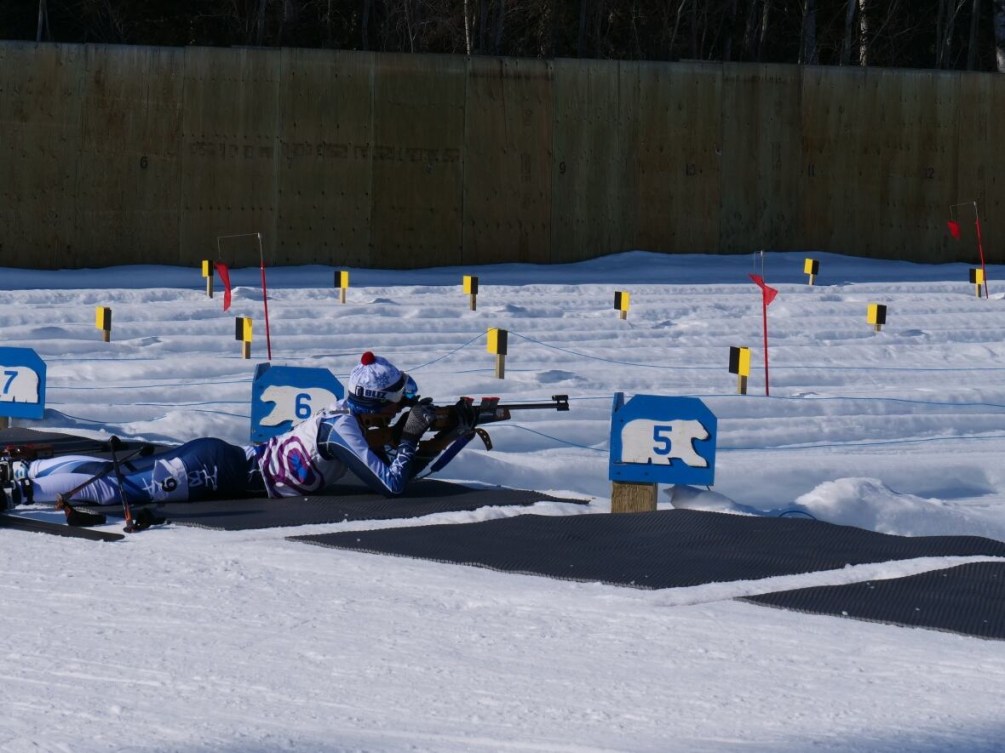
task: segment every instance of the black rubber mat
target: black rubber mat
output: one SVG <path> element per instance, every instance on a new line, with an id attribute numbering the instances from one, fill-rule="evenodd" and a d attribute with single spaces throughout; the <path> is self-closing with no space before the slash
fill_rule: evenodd
<path id="1" fill-rule="evenodd" d="M 469 524 L 453 524 L 299 536 L 295 540 L 338 548 L 480 566 L 505 571 L 652 589 L 680 587 L 837 569 L 847 565 L 936 556 L 1005 556 L 1005 543 L 977 537 L 900 537 L 802 519 L 753 517 L 688 510 L 666 510 L 647 513 L 593 514 L 570 516 L 524 515 Z"/>
<path id="2" fill-rule="evenodd" d="M 743 599 L 753 603 L 824 615 L 840 616 L 906 626 L 931 628 L 991 639 L 1005 639 L 1005 562 L 977 562 L 890 580 L 877 580 L 845 585 L 808 588 L 766 594 Z"/>
<path id="3" fill-rule="evenodd" d="M 408 519 L 443 512 L 469 511 L 489 506 L 529 506 L 541 501 L 550 501 L 586 504 L 588 500 L 563 499 L 532 491 L 492 487 L 474 488 L 428 478 L 410 485 L 407 496 L 389 499 L 371 492 L 363 487 L 346 486 L 331 495 L 277 499 L 256 498 L 197 502 L 176 502 L 151 506 L 151 510 L 175 523 L 225 530 L 243 530 L 367 520 Z M 98 511 L 111 515 L 121 515 L 121 509 L 113 506 L 77 506 L 81 509 Z"/>

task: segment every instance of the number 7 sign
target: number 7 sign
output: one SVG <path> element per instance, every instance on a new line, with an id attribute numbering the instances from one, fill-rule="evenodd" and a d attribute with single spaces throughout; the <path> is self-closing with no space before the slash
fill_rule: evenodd
<path id="1" fill-rule="evenodd" d="M 0 348 L 0 416 L 40 419 L 44 417 L 46 365 L 31 348 Z"/>

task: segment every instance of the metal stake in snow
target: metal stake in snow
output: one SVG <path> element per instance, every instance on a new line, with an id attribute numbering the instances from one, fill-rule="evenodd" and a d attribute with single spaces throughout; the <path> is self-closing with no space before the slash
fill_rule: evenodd
<path id="1" fill-rule="evenodd" d="M 977 203 L 976 201 L 950 205 L 950 211 L 951 219 L 947 222 L 947 226 L 951 235 L 959 241 L 961 235 L 959 222 L 956 218 L 956 208 L 963 206 L 972 206 L 975 213 L 975 219 L 976 239 L 979 255 L 984 286 L 984 298 L 988 299 L 987 279 L 985 262 L 982 239 L 982 231 Z"/>
<path id="2" fill-rule="evenodd" d="M 763 331 L 764 359 L 765 383 L 765 395 L 770 396 L 769 383 L 768 329 L 767 324 L 767 308 L 778 293 L 777 289 L 772 288 L 766 285 L 762 276 L 753 274 L 749 274 L 752 281 L 760 287 L 762 292 L 762 309 Z"/>

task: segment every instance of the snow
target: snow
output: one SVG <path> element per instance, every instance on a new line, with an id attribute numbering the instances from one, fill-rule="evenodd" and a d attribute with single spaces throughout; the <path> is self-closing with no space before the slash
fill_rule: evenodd
<path id="1" fill-rule="evenodd" d="M 760 580 L 646 591 L 320 548 L 285 540 L 291 534 L 474 521 L 526 514 L 603 514 L 610 509 L 607 454 L 613 393 L 699 396 L 719 419 L 714 487 L 663 487 L 659 504 L 752 515 L 798 515 L 900 535 L 972 534 L 1005 540 L 1005 307 L 997 288 L 1005 268 L 989 266 L 990 300 L 976 297 L 964 264 L 920 265 L 814 253 L 821 270 L 812 287 L 802 273 L 805 254 L 667 255 L 632 252 L 567 266 L 501 265 L 404 271 L 352 269 L 346 305 L 332 287 L 334 266 L 268 269 L 270 332 L 266 343 L 259 269 L 233 270 L 234 306 L 223 313 L 220 293 L 209 300 L 199 269 L 145 266 L 49 272 L 0 269 L 0 329 L 5 347 L 32 347 L 47 364 L 47 417 L 15 425 L 171 443 L 210 434 L 242 445 L 249 440 L 251 378 L 271 344 L 273 364 L 329 367 L 342 380 L 366 348 L 412 372 L 423 394 L 448 403 L 463 394 L 524 402 L 569 393 L 570 413 L 530 412 L 492 428 L 492 452 L 469 446 L 443 474 L 448 478 L 590 497 L 589 507 L 553 503 L 390 521 L 232 533 L 168 525 L 108 545 L 0 529 L 0 749 L 5 753 L 127 751 L 402 751 L 470 752 L 729 751 L 1002 751 L 1005 650 L 1000 642 L 755 606 L 735 597 L 793 588 L 899 577 L 982 558 L 931 558 Z M 765 395 L 761 296 L 747 273 L 761 274 L 780 293 L 769 308 L 770 397 Z M 498 380 L 484 341 L 488 326 L 510 331 L 505 380 Z M 746 396 L 727 367 L 730 346 L 750 346 L 753 367 Z M 253 358 L 245 361 L 234 336 L 234 316 L 254 317 Z M 114 309 L 111 342 L 103 343 L 93 321 L 99 304 Z M 480 276 L 477 311 L 471 311 L 459 284 L 464 273 Z M 866 306 L 887 304 L 888 322 L 879 332 L 866 322 Z M 632 294 L 626 321 L 611 306 L 615 289 Z"/>

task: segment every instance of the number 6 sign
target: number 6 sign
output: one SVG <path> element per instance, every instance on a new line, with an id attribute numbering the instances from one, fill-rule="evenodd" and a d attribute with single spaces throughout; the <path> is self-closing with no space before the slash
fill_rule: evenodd
<path id="1" fill-rule="evenodd" d="M 637 395 L 626 404 L 623 393 L 616 393 L 612 412 L 609 479 L 618 482 L 711 485 L 714 479 L 716 432 L 716 418 L 700 399 L 695 398 Z"/>
<path id="2" fill-rule="evenodd" d="M 31 348 L 0 348 L 0 416 L 40 419 L 44 417 L 46 366 Z"/>
<path id="3" fill-rule="evenodd" d="M 257 365 L 252 388 L 251 421 L 251 438 L 253 442 L 263 442 L 276 435 L 285 432 L 317 411 L 342 398 L 344 394 L 343 386 L 329 370 L 320 368 L 273 366 L 267 362 Z"/>

